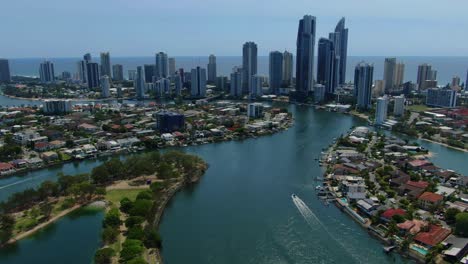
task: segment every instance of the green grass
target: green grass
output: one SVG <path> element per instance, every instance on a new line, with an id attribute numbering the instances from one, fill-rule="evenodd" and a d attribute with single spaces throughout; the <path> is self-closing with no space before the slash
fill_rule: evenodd
<path id="1" fill-rule="evenodd" d="M 116 205 L 124 198 L 126 197 L 133 201 L 135 200 L 139 192 L 143 191 L 144 190 L 136 189 L 123 189 L 119 190 L 113 190 L 107 191 L 106 195 L 106 199 Z"/>
<path id="2" fill-rule="evenodd" d="M 408 109 L 408 110 L 412 111 L 421 112 L 428 111 L 430 108 L 425 105 L 411 105 L 407 107 Z"/>

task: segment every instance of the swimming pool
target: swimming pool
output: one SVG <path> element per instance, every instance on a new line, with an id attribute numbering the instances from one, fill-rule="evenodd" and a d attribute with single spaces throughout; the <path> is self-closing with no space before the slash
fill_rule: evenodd
<path id="1" fill-rule="evenodd" d="M 428 250 L 419 246 L 417 246 L 413 244 L 412 246 L 411 244 L 411 249 L 415 251 L 424 256 L 428 253 Z"/>

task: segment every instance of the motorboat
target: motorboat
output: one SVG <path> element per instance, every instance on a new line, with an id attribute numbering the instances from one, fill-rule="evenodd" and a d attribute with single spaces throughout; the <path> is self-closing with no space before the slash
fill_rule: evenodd
<path id="1" fill-rule="evenodd" d="M 290 196 L 294 199 L 298 197 L 294 194 L 293 194 Z"/>

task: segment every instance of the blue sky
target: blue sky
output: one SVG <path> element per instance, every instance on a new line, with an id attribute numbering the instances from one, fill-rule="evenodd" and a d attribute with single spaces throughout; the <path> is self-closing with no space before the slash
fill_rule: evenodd
<path id="1" fill-rule="evenodd" d="M 69 0 L 2 0 L 2 14 L 0 18 L 0 57 L 12 58 L 33 57 L 77 57 L 88 51 L 95 55 L 102 51 L 110 51 L 112 56 L 151 56 L 158 51 L 164 51 L 172 56 L 217 54 L 221 55 L 241 55 L 241 45 L 246 41 L 255 41 L 259 48 L 259 55 L 267 55 L 270 51 L 287 49 L 294 52 L 298 20 L 305 14 L 317 16 L 317 38 L 327 36 L 341 17 L 345 15 L 349 33 L 349 55 L 422 56 L 468 56 L 468 0 L 273 0 Z"/>

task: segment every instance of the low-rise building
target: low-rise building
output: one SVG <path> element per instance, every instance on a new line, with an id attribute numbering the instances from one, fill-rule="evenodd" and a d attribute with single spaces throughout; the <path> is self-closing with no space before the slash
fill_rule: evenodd
<path id="1" fill-rule="evenodd" d="M 436 207 L 441 204 L 443 200 L 443 196 L 442 195 L 430 192 L 425 192 L 419 196 L 418 201 L 420 207 L 426 210 L 432 209 Z"/>

